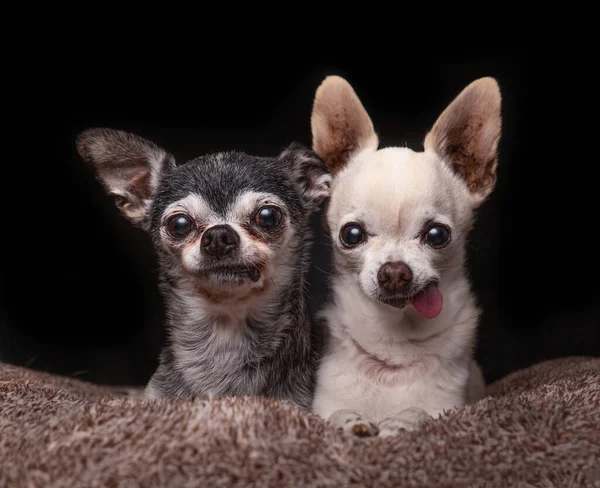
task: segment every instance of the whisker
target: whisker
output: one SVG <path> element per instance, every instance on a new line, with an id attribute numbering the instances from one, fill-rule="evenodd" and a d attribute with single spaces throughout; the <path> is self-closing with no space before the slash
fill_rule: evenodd
<path id="1" fill-rule="evenodd" d="M 318 266 L 314 265 L 315 269 L 319 270 L 321 272 L 326 275 L 331 276 L 332 276 L 332 273 L 329 272 L 322 269 Z"/>

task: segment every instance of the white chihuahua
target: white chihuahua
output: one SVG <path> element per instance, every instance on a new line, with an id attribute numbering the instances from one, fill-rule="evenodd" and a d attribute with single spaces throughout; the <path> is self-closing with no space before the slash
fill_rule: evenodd
<path id="1" fill-rule="evenodd" d="M 401 429 L 413 430 L 425 419 L 481 398 L 484 394 L 484 381 L 473 355 L 479 312 L 469 284 L 465 262 L 465 249 L 475 210 L 492 191 L 496 180 L 497 148 L 501 133 L 501 96 L 496 80 L 484 77 L 467 86 L 444 111 L 425 138 L 423 153 L 402 147 L 378 148 L 378 139 L 369 116 L 351 86 L 342 77 L 327 77 L 316 92 L 312 116 L 313 148 L 327 163 L 334 176 L 326 221 L 332 237 L 335 272 L 332 283 L 332 300 L 321 313 L 331 335 L 320 366 L 313 410 L 332 424 L 356 435 L 394 435 Z"/>

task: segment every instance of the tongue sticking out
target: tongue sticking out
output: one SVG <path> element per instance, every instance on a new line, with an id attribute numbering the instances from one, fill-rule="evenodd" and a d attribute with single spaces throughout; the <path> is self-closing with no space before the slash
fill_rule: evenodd
<path id="1" fill-rule="evenodd" d="M 410 299 L 411 303 L 422 316 L 426 318 L 434 318 L 441 312 L 443 303 L 443 296 L 436 285 L 430 285 Z"/>

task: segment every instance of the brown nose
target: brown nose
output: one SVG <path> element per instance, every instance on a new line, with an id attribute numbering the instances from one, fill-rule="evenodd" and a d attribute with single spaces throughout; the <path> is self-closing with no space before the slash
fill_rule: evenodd
<path id="1" fill-rule="evenodd" d="M 379 270 L 377 276 L 379 284 L 386 292 L 391 293 L 404 292 L 408 287 L 412 278 L 412 270 L 404 262 L 399 261 L 395 262 L 386 262 Z"/>

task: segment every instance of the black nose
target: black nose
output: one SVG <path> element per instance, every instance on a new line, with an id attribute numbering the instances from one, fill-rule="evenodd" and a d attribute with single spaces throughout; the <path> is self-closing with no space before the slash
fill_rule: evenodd
<path id="1" fill-rule="evenodd" d="M 379 284 L 386 292 L 391 294 L 393 293 L 406 292 L 412 279 L 412 271 L 408 265 L 400 261 L 395 262 L 386 262 L 379 270 L 377 276 Z"/>
<path id="2" fill-rule="evenodd" d="M 201 239 L 201 248 L 203 253 L 210 256 L 218 259 L 233 252 L 238 248 L 240 240 L 239 236 L 231 226 L 227 225 L 216 225 L 205 231 Z"/>

